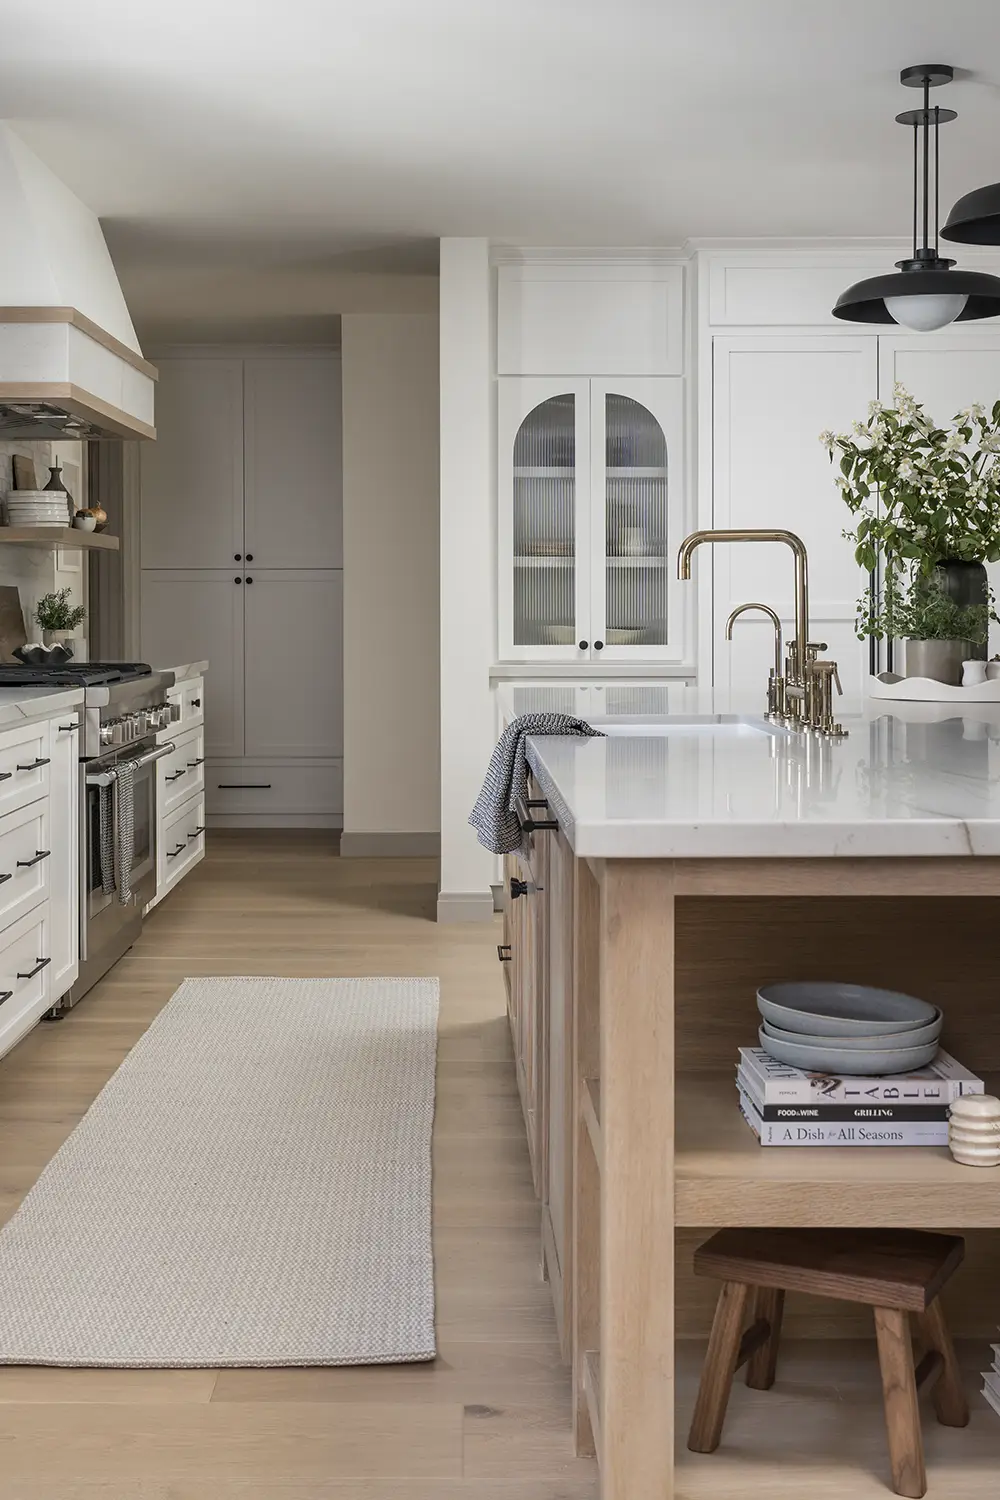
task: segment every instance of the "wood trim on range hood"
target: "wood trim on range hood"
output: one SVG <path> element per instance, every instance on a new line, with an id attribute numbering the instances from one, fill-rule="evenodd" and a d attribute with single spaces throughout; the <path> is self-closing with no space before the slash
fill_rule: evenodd
<path id="1" fill-rule="evenodd" d="M 155 440 L 156 428 L 124 412 L 75 384 L 52 382 L 0 382 L 0 402 L 45 402 L 85 419 L 99 417 L 103 427 L 125 439 L 145 438 Z"/>
<path id="2" fill-rule="evenodd" d="M 158 372 L 155 366 L 76 309 L 70 307 L 26 306 L 4 307 L 0 308 L 0 323 L 68 323 L 80 330 L 154 381 L 158 380 Z"/>

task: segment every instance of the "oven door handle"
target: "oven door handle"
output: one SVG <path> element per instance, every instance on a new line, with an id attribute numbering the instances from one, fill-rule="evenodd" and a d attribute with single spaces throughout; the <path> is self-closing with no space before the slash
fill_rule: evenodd
<path id="1" fill-rule="evenodd" d="M 138 770 L 174 752 L 176 747 L 171 741 L 141 756 L 135 763 L 135 769 Z M 99 788 L 111 785 L 116 778 L 114 772 L 109 771 L 86 776 L 86 784 L 88 788 Z"/>

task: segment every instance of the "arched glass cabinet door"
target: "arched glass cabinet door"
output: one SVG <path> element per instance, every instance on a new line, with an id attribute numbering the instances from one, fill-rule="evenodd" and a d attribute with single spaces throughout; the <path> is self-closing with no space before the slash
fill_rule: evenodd
<path id="1" fill-rule="evenodd" d="M 592 529 L 595 558 L 594 641 L 605 660 L 637 658 L 667 661 L 683 659 L 683 609 L 675 581 L 674 559 L 683 524 L 681 432 L 682 393 L 680 381 L 663 378 L 596 385 L 593 394 L 593 460 L 603 468 L 603 483 L 596 474 Z"/>
<path id="2" fill-rule="evenodd" d="M 583 615 L 580 598 L 581 498 L 587 488 L 586 476 L 581 476 L 581 445 L 586 466 L 586 444 L 580 442 L 581 420 L 587 417 L 586 389 L 553 381 L 519 380 L 501 391 L 499 438 L 501 463 L 501 589 L 505 596 L 501 622 L 501 652 L 508 650 L 514 659 L 581 659 L 590 646 L 580 646 Z M 589 582 L 585 561 L 582 582 Z"/>

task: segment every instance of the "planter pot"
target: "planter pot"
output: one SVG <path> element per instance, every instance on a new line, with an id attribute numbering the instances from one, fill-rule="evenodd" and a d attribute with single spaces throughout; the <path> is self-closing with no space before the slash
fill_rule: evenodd
<path id="1" fill-rule="evenodd" d="M 935 577 L 942 591 L 962 608 L 989 605 L 989 584 L 985 566 L 981 562 L 946 559 L 935 567 Z M 969 643 L 967 659 L 986 659 L 988 655 L 987 642 L 981 644 Z"/>
<path id="2" fill-rule="evenodd" d="M 905 676 L 927 678 L 953 686 L 961 686 L 964 661 L 973 658 L 972 643 L 965 640 L 925 640 L 907 639 L 904 644 L 905 652 Z"/>
<path id="3" fill-rule="evenodd" d="M 72 630 L 42 630 L 44 645 L 66 645 L 78 639 L 78 629 Z"/>

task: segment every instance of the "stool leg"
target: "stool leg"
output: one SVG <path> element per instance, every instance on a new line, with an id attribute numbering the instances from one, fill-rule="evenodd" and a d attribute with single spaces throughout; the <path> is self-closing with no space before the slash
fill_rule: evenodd
<path id="1" fill-rule="evenodd" d="M 960 1370 L 940 1299 L 936 1298 L 924 1312 L 917 1315 L 919 1329 L 927 1346 L 941 1354 L 943 1369 L 932 1390 L 932 1397 L 938 1421 L 943 1425 L 963 1427 L 969 1424 L 970 1413 L 962 1383 Z"/>
<path id="2" fill-rule="evenodd" d="M 927 1487 L 911 1339 L 907 1313 L 901 1310 L 875 1307 L 874 1314 L 882 1381 L 889 1452 L 895 1493 L 918 1500 L 925 1494 Z"/>
<path id="3" fill-rule="evenodd" d="M 766 1341 L 751 1355 L 747 1366 L 746 1383 L 749 1388 L 764 1390 L 770 1389 L 774 1384 L 781 1331 L 785 1293 L 781 1289 L 760 1287 L 755 1289 L 753 1320 L 765 1319 L 771 1328 Z"/>
<path id="4" fill-rule="evenodd" d="M 688 1439 L 688 1446 L 692 1451 L 706 1453 L 714 1451 L 719 1445 L 740 1346 L 749 1288 L 743 1283 L 725 1282 L 720 1290 Z"/>

